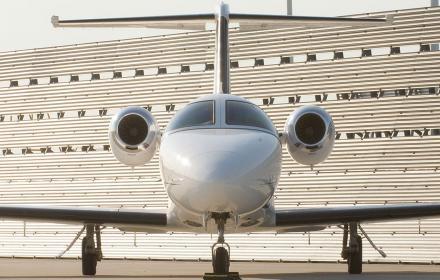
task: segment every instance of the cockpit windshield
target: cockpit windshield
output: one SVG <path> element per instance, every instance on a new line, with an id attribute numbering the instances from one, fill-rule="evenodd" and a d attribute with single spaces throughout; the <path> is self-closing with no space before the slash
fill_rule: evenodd
<path id="1" fill-rule="evenodd" d="M 247 126 L 261 128 L 276 132 L 273 124 L 267 115 L 257 106 L 253 104 L 241 101 L 227 100 L 226 103 L 226 124 L 231 125 Z"/>
<path id="2" fill-rule="evenodd" d="M 202 101 L 189 104 L 177 113 L 168 126 L 167 130 L 172 130 L 189 127 L 213 125 L 215 123 L 214 112 L 214 101 L 211 100 L 207 101 Z"/>

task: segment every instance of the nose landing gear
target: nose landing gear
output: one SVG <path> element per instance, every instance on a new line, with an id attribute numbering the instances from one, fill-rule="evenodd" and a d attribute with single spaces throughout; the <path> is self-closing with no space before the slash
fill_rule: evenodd
<path id="1" fill-rule="evenodd" d="M 208 280 L 220 279 L 229 280 L 237 280 L 241 279 L 238 273 L 234 272 L 229 272 L 230 262 L 230 246 L 225 241 L 224 236 L 225 226 L 226 222 L 229 217 L 229 213 L 213 213 L 211 218 L 214 218 L 218 231 L 218 237 L 217 242 L 213 244 L 211 248 L 212 254 L 212 259 L 213 273 L 205 273 L 203 279 Z"/>
<path id="2" fill-rule="evenodd" d="M 219 217 L 215 219 L 218 229 L 218 238 L 217 242 L 213 244 L 211 248 L 212 252 L 212 261 L 213 269 L 214 273 L 219 274 L 226 274 L 229 272 L 230 260 L 230 246 L 225 242 L 224 235 L 224 229 L 227 218 Z"/>

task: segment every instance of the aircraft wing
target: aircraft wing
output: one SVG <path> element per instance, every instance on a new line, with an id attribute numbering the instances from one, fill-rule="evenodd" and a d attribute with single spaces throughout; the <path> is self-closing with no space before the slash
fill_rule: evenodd
<path id="1" fill-rule="evenodd" d="M 58 16 L 52 16 L 52 23 L 54 27 L 91 27 L 95 28 L 106 27 L 152 28 L 165 29 L 190 30 L 205 30 L 206 23 L 215 20 L 216 14 L 200 14 L 196 15 L 183 15 L 161 16 L 144 17 L 122 18 L 86 19 L 76 20 L 60 20 Z M 392 18 L 388 16 L 387 20 L 383 19 L 364 19 L 352 18 L 330 17 L 315 17 L 293 16 L 267 15 L 239 14 L 229 14 L 230 23 L 238 23 L 242 31 L 269 29 L 273 29 L 299 27 L 324 27 L 355 26 L 366 27 L 380 25 L 384 25 L 392 23 Z"/>
<path id="2" fill-rule="evenodd" d="M 276 227 L 283 227 L 309 225 L 331 225 L 344 224 L 352 222 L 371 222 L 397 220 L 416 218 L 425 218 L 429 217 L 440 216 L 440 204 L 434 204 L 417 203 L 413 204 L 403 204 L 372 206 L 331 207 L 307 208 L 302 209 L 300 208 L 288 210 L 276 210 Z"/>
<path id="3" fill-rule="evenodd" d="M 59 223 L 70 224 L 96 224 L 112 226 L 126 225 L 133 226 L 152 226 L 163 227 L 167 225 L 167 213 L 157 211 L 118 209 L 109 209 L 94 207 L 95 208 L 83 207 L 61 207 L 39 206 L 7 205 L 0 205 L 0 219 L 13 219 L 29 221 L 39 221 Z"/>

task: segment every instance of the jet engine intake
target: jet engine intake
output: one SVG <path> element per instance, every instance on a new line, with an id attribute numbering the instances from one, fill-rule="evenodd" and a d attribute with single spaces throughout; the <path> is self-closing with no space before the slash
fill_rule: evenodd
<path id="1" fill-rule="evenodd" d="M 333 148 L 335 139 L 335 129 L 333 121 L 330 115 L 323 109 L 319 107 L 311 105 L 307 105 L 295 110 L 289 117 L 285 125 L 285 132 L 287 148 L 291 157 L 299 163 L 305 165 L 314 165 L 323 162 L 330 154 Z"/>
<path id="2" fill-rule="evenodd" d="M 129 166 L 139 166 L 143 165 L 151 160 L 155 153 L 160 139 L 160 131 L 154 118 L 149 111 L 141 107 L 128 107 L 121 110 L 113 116 L 109 126 L 109 138 L 112 151 L 116 158 L 122 163 Z"/>

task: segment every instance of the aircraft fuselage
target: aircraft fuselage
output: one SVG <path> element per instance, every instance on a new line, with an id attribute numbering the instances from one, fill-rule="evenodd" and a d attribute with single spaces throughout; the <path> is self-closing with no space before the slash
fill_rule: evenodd
<path id="1" fill-rule="evenodd" d="M 264 126 L 258 119 L 243 119 L 233 110 L 240 110 L 240 106 L 246 106 L 258 113 L 259 108 L 243 98 L 231 95 L 215 94 L 200 98 L 190 104 L 187 109 L 192 111 L 191 104 L 195 104 L 194 110 L 204 111 L 203 106 L 213 106 L 212 111 L 206 111 L 199 116 L 185 116 L 193 113 L 176 114 L 162 138 L 160 152 L 160 165 L 163 182 L 167 193 L 172 203 L 170 210 L 176 212 L 169 217 L 178 216 L 176 221 L 181 221 L 191 227 L 201 227 L 205 230 L 203 223 L 205 218 L 212 213 L 229 213 L 235 223 L 235 232 L 240 226 L 249 227 L 267 222 L 267 212 L 273 211 L 273 202 L 272 198 L 279 180 L 281 165 L 281 155 L 282 145 L 273 125 L 268 118 L 264 113 L 258 116 L 269 120 Z M 212 113 L 212 120 L 196 125 L 187 122 L 184 127 L 174 127 L 173 122 L 182 123 L 187 118 L 205 118 Z"/>

